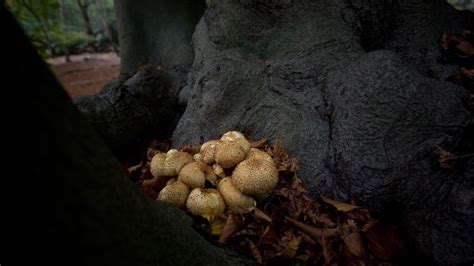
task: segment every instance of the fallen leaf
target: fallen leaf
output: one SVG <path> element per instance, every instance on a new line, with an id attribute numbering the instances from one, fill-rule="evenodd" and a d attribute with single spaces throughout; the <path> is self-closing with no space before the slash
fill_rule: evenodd
<path id="1" fill-rule="evenodd" d="M 323 237 L 318 240 L 318 241 L 321 246 L 322 250 L 322 254 L 324 259 L 324 264 L 328 265 L 329 264 L 330 264 L 333 258 L 333 254 L 328 246 L 327 240 L 326 237 Z"/>
<path id="2" fill-rule="evenodd" d="M 214 219 L 211 223 L 211 234 L 215 235 L 219 235 L 221 234 L 226 223 L 226 221 L 222 219 Z"/>
<path id="3" fill-rule="evenodd" d="M 338 210 L 344 212 L 348 212 L 358 208 L 357 206 L 345 203 L 330 199 L 321 195 L 322 196 L 320 196 L 323 201 L 333 206 Z"/>
<path id="4" fill-rule="evenodd" d="M 456 47 L 456 49 L 462 53 L 460 56 L 458 53 L 458 56 L 464 57 L 468 58 L 467 57 L 474 55 L 474 48 L 470 43 L 466 41 L 461 41 Z"/>
<path id="5" fill-rule="evenodd" d="M 224 227 L 223 227 L 219 237 L 219 243 L 225 243 L 229 238 L 231 236 L 237 231 L 240 225 L 234 214 L 230 214 L 227 218 Z"/>
<path id="6" fill-rule="evenodd" d="M 312 237 L 317 240 L 323 237 L 327 238 L 340 236 L 340 234 L 338 230 L 333 228 L 318 228 L 311 226 L 292 218 L 286 216 L 284 220 L 289 222 L 297 228 L 306 233 Z"/>
<path id="7" fill-rule="evenodd" d="M 258 148 L 263 147 L 268 140 L 266 139 L 268 138 L 262 138 L 262 139 L 255 141 L 253 141 L 250 143 L 252 148 Z"/>
<path id="8" fill-rule="evenodd" d="M 398 234 L 394 225 L 389 225 L 378 223 L 369 229 L 368 229 L 366 233 L 367 240 L 369 248 L 372 254 L 382 259 L 387 260 L 392 258 L 399 254 L 403 246 L 401 239 Z"/>
<path id="9" fill-rule="evenodd" d="M 457 157 L 456 156 L 440 147 L 441 146 L 436 145 L 437 151 L 439 158 L 438 157 L 438 162 L 441 168 L 448 169 L 453 167 L 453 161 L 457 159 Z"/>
<path id="10" fill-rule="evenodd" d="M 256 221 L 263 222 L 272 222 L 272 220 L 269 216 L 259 209 L 258 208 L 254 208 L 254 216 L 256 220 Z"/>
<path id="11" fill-rule="evenodd" d="M 255 259 L 259 264 L 262 264 L 263 261 L 261 253 L 256 246 L 253 241 L 249 240 L 248 241 L 248 247 L 251 253 Z"/>
<path id="12" fill-rule="evenodd" d="M 367 256 L 364 243 L 362 236 L 359 232 L 354 232 L 344 238 L 344 242 L 349 251 L 354 255 L 359 258 Z"/>

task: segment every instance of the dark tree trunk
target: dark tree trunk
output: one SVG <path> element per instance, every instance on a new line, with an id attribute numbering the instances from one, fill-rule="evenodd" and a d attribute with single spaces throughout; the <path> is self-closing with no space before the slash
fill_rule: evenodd
<path id="1" fill-rule="evenodd" d="M 5 48 L 10 53 L 15 54 L 2 63 L 7 67 L 6 82 L 29 93 L 29 97 L 22 98 L 23 102 L 31 100 L 31 104 L 23 103 L 30 111 L 27 118 L 40 126 L 33 136 L 33 146 L 23 150 L 25 154 L 25 163 L 31 162 L 35 180 L 41 182 L 35 189 L 40 194 L 39 199 L 40 216 L 34 218 L 34 224 L 47 227 L 39 229 L 47 234 L 46 238 L 35 239 L 42 242 L 33 248 L 41 257 L 34 257 L 40 264 L 59 265 L 226 265 L 250 264 L 249 261 L 238 256 L 233 252 L 212 246 L 190 227 L 189 217 L 181 210 L 146 198 L 133 183 L 128 180 L 119 163 L 84 118 L 74 106 L 71 100 L 30 44 L 13 18 L 6 10 L 5 5 L 0 5 L 0 23 L 11 32 Z"/>
<path id="2" fill-rule="evenodd" d="M 152 64 L 163 65 L 169 67 L 178 66 L 183 67 L 188 67 L 192 64 L 193 58 L 193 54 L 191 44 L 191 37 L 197 22 L 204 12 L 205 4 L 204 0 L 167 0 L 163 1 L 149 0 L 142 0 L 138 5 L 136 0 L 114 0 L 117 17 L 117 24 L 118 28 L 121 59 L 121 72 L 128 72 L 136 69 L 137 65 Z"/>
<path id="3" fill-rule="evenodd" d="M 89 7 L 90 3 L 89 0 L 76 0 L 77 4 L 80 9 L 81 15 L 83 19 L 85 27 L 86 27 L 86 33 L 89 35 L 93 36 L 94 34 L 91 22 L 89 15 Z"/>

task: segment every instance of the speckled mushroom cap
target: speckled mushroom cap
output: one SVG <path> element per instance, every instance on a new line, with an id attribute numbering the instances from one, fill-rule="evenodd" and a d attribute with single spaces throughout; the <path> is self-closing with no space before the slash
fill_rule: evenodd
<path id="1" fill-rule="evenodd" d="M 153 157 L 150 164 L 150 170 L 151 174 L 155 177 L 162 176 L 168 176 L 164 168 L 164 162 L 166 159 L 166 154 L 162 153 L 158 153 L 153 156 Z"/>
<path id="2" fill-rule="evenodd" d="M 220 140 L 223 141 L 235 141 L 239 143 L 242 147 L 245 153 L 248 153 L 251 147 L 251 145 L 250 143 L 241 132 L 235 131 L 229 131 L 222 136 Z"/>
<path id="3" fill-rule="evenodd" d="M 187 199 L 190 192 L 190 189 L 183 183 L 179 181 L 176 181 L 164 187 L 160 192 L 158 198 L 158 200 L 162 201 L 167 202 L 181 208 L 185 205 Z"/>
<path id="4" fill-rule="evenodd" d="M 274 165 L 264 160 L 252 158 L 245 160 L 238 164 L 232 174 L 232 182 L 235 187 L 244 194 L 252 196 L 259 200 L 263 199 L 271 192 L 278 182 L 278 171 Z"/>
<path id="5" fill-rule="evenodd" d="M 190 193 L 188 197 L 186 202 L 186 206 L 189 211 L 190 212 L 195 215 L 202 215 L 207 208 L 213 209 L 213 214 L 224 213 L 226 206 L 223 198 L 217 190 L 212 188 L 208 189 L 198 188 L 194 188 Z"/>
<path id="6" fill-rule="evenodd" d="M 227 208 L 233 211 L 241 213 L 242 212 L 248 212 L 252 210 L 256 205 L 256 201 L 252 197 L 244 195 L 238 190 L 234 186 L 230 178 L 226 177 L 219 181 L 218 190 L 224 199 L 226 204 Z"/>
<path id="7" fill-rule="evenodd" d="M 155 155 L 152 159 L 150 165 L 150 171 L 154 177 L 161 176 L 176 176 L 184 165 L 194 161 L 192 156 L 186 152 L 182 152 L 175 150 L 171 150 L 166 154 L 160 153 Z"/>
<path id="8" fill-rule="evenodd" d="M 269 154 L 264 151 L 255 148 L 251 148 L 249 152 L 246 157 L 246 159 L 256 158 L 257 159 L 261 159 L 269 162 L 273 164 L 274 164 L 274 162 L 272 158 Z"/>
<path id="9" fill-rule="evenodd" d="M 192 162 L 187 164 L 183 167 L 179 173 L 178 180 L 184 183 L 191 188 L 204 187 L 206 179 L 212 184 L 215 185 L 217 182 L 217 177 L 214 173 L 212 167 L 200 161 L 195 161 L 197 162 Z"/>
<path id="10" fill-rule="evenodd" d="M 194 161 L 193 157 L 189 154 L 185 152 L 183 152 L 177 151 L 172 153 L 166 157 L 164 164 L 165 171 L 171 175 L 169 176 L 173 176 L 178 175 L 178 174 L 182 168 L 186 164 Z"/>
<path id="11" fill-rule="evenodd" d="M 202 159 L 205 163 L 210 164 L 214 163 L 215 161 L 214 157 L 215 155 L 216 149 L 220 142 L 219 140 L 211 140 L 206 142 L 201 146 L 200 151 L 201 156 L 202 154 Z"/>
<path id="12" fill-rule="evenodd" d="M 218 145 L 216 150 L 215 159 L 216 163 L 220 165 L 221 167 L 226 169 L 232 167 L 236 165 L 245 159 L 246 153 L 241 146 L 239 142 L 233 141 L 224 141 Z"/>
<path id="13" fill-rule="evenodd" d="M 192 162 L 187 164 L 183 167 L 179 173 L 178 177 L 178 181 L 180 181 L 187 185 L 189 187 L 193 189 L 193 188 L 204 187 L 205 183 L 205 175 L 201 168 L 202 168 L 200 164 L 197 162 Z"/>

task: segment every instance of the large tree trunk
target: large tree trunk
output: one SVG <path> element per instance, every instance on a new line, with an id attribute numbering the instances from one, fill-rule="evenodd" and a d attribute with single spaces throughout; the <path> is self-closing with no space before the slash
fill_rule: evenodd
<path id="1" fill-rule="evenodd" d="M 200 142 L 217 137 L 227 130 L 239 130 L 254 138 L 279 135 L 289 152 L 300 160 L 302 177 L 315 196 L 321 194 L 347 200 L 352 199 L 379 212 L 381 216 L 401 225 L 407 235 L 409 248 L 424 262 L 444 264 L 471 263 L 474 259 L 474 210 L 472 204 L 474 192 L 474 158 L 462 162 L 461 171 L 451 172 L 438 167 L 435 145 L 451 148 L 466 144 L 472 131 L 472 115 L 461 105 L 466 89 L 443 80 L 454 73 L 455 67 L 439 63 L 440 52 L 436 41 L 443 32 L 458 32 L 473 27 L 472 13 L 457 11 L 443 1 L 400 0 L 320 1 L 223 0 L 212 2 L 196 29 L 193 39 L 195 57 L 192 74 L 192 86 L 187 108 L 173 136 L 174 146 Z"/>
<path id="2" fill-rule="evenodd" d="M 188 67 L 192 64 L 193 56 L 191 44 L 191 37 L 197 22 L 204 12 L 205 4 L 204 0 L 176 0 L 170 1 L 142 0 L 138 5 L 136 0 L 114 0 L 115 5 L 119 35 L 119 39 L 121 59 L 121 71 L 126 72 L 133 71 L 138 65 L 149 64 L 163 65 L 169 67 L 178 66 L 183 67 Z"/>
<path id="3" fill-rule="evenodd" d="M 221 249 L 211 245 L 190 227 L 190 219 L 183 211 L 162 203 L 146 198 L 133 183 L 128 180 L 119 163 L 77 109 L 30 44 L 13 18 L 6 10 L 5 5 L 0 5 L 0 23 L 11 31 L 5 49 L 16 56 L 7 57 L 5 82 L 32 94 L 21 101 L 32 101 L 32 104 L 24 104 L 31 112 L 27 118 L 40 125 L 33 134 L 33 146 L 24 149 L 25 155 L 25 164 L 31 162 L 35 180 L 40 182 L 40 186 L 34 188 L 40 193 L 39 201 L 40 217 L 34 217 L 34 223 L 46 227 L 38 230 L 48 233 L 45 239 L 35 239 L 42 242 L 33 249 L 40 252 L 40 257 L 35 257 L 40 264 L 57 265 L 230 265 L 249 264 L 250 262 L 230 251 Z"/>

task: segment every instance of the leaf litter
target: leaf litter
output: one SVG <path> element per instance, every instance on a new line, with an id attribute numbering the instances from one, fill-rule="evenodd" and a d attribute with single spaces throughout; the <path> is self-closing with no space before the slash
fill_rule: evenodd
<path id="1" fill-rule="evenodd" d="M 389 266 L 402 251 L 403 244 L 396 227 L 382 223 L 371 216 L 368 210 L 351 203 L 340 202 L 321 195 L 317 200 L 313 200 L 297 173 L 299 168 L 298 161 L 289 157 L 282 147 L 281 141 L 277 138 L 274 144 L 269 144 L 266 138 L 251 142 L 252 147 L 265 151 L 272 156 L 279 172 L 279 180 L 274 190 L 250 212 L 246 213 L 227 212 L 223 214 L 215 214 L 212 210 L 205 210 L 202 216 L 193 216 L 193 228 L 211 242 L 237 251 L 243 255 L 254 258 L 257 263 L 267 265 L 313 265 L 317 264 L 330 265 L 370 265 L 383 263 Z M 173 182 L 173 178 L 163 177 L 156 178 L 151 175 L 149 164 L 152 157 L 163 147 L 169 148 L 166 143 L 155 141 L 150 144 L 143 161 L 139 164 L 128 168 L 129 176 L 148 197 L 156 199 L 160 190 L 169 182 Z M 199 151 L 199 146 L 187 145 L 179 149 L 193 155 Z"/>

